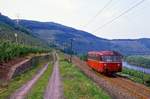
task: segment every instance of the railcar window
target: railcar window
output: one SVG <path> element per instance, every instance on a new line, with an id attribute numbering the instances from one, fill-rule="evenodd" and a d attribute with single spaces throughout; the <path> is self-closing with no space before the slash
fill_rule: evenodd
<path id="1" fill-rule="evenodd" d="M 102 61 L 109 62 L 114 62 L 121 61 L 122 60 L 121 56 L 102 56 Z"/>
<path id="2" fill-rule="evenodd" d="M 88 58 L 91 59 L 95 60 L 99 60 L 99 56 L 93 55 L 88 55 Z"/>
<path id="3" fill-rule="evenodd" d="M 102 61 L 102 57 L 100 55 L 99 60 Z"/>

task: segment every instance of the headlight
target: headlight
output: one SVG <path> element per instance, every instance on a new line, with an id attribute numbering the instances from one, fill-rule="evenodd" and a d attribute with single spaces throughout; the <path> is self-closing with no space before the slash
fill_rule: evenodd
<path id="1" fill-rule="evenodd" d="M 104 64 L 104 66 L 107 66 L 107 64 Z"/>

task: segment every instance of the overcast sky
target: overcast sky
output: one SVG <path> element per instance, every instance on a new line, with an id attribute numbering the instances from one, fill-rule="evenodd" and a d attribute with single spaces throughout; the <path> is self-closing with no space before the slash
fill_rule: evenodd
<path id="1" fill-rule="evenodd" d="M 111 0 L 0 0 L 0 11 L 1 13 L 14 19 L 18 16 L 22 19 L 25 19 L 34 20 L 47 22 L 46 21 L 52 22 L 51 21 L 76 28 L 82 30 L 84 30 L 100 37 L 112 39 L 133 38 L 150 38 L 150 1 L 146 0 L 141 4 L 137 7 L 128 13 L 116 20 L 112 23 L 107 25 L 101 29 L 94 32 L 93 31 L 99 27 L 106 23 L 127 9 L 133 6 L 135 3 L 141 1 L 139 0 L 112 0 L 112 1 L 109 6 L 108 6 L 102 11 L 100 15 L 99 15 L 91 22 L 87 26 L 87 24 L 98 12 L 100 10 Z"/>

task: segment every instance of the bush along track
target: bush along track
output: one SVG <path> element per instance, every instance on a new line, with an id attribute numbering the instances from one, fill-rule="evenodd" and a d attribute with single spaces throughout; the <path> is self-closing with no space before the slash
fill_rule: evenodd
<path id="1" fill-rule="evenodd" d="M 75 66 L 68 62 L 64 60 L 63 56 L 61 54 L 60 66 L 60 70 L 63 81 L 64 93 L 64 97 L 67 99 L 110 99 L 110 96 L 104 91 L 100 88 L 86 76 L 77 68 Z"/>
<path id="2" fill-rule="evenodd" d="M 118 74 L 122 74 L 120 75 L 124 74 L 128 75 L 128 78 L 133 81 L 136 82 L 143 84 L 149 87 L 150 87 L 150 75 L 148 74 L 146 74 L 142 72 L 138 71 L 125 68 L 122 69 L 124 70 L 120 73 Z"/>

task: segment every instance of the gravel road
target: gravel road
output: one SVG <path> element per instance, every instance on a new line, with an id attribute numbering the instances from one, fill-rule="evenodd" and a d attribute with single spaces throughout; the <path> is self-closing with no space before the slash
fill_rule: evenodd
<path id="1" fill-rule="evenodd" d="M 44 99 L 63 99 L 63 94 L 61 82 L 60 78 L 59 65 L 59 61 L 58 56 L 59 55 L 55 54 L 55 58 L 54 61 L 55 59 L 53 70 L 53 72 L 50 78 L 49 77 L 49 82 L 46 90 L 44 95 Z"/>
<path id="2" fill-rule="evenodd" d="M 10 99 L 24 99 L 27 94 L 29 91 L 30 89 L 31 91 L 32 86 L 35 84 L 45 71 L 48 67 L 48 64 L 46 64 L 34 77 L 20 88 L 14 93 L 11 95 Z"/>

